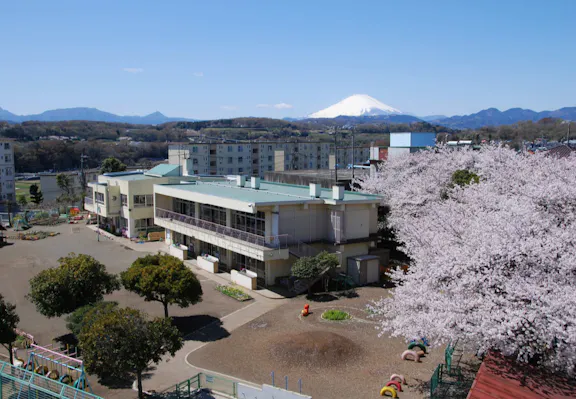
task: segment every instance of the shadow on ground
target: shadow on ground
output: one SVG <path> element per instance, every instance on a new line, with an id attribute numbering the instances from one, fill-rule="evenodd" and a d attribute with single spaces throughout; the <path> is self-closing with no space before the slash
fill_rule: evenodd
<path id="1" fill-rule="evenodd" d="M 185 340 L 199 341 L 204 342 L 213 342 L 229 336 L 231 335 L 226 329 L 222 327 L 223 323 L 220 319 L 209 315 L 191 315 L 193 316 L 173 317 L 172 320 L 173 324 L 177 327 Z"/>
<path id="2" fill-rule="evenodd" d="M 130 373 L 127 373 L 123 375 L 118 374 L 102 376 L 98 379 L 98 383 L 108 388 L 113 389 L 131 389 L 136 378 L 136 376 Z M 151 378 L 152 374 L 156 369 L 156 366 L 151 366 L 146 369 L 142 375 L 142 379 L 146 380 Z"/>
<path id="3" fill-rule="evenodd" d="M 316 294 L 308 295 L 307 294 L 306 299 L 313 302 L 329 302 L 337 300 L 339 298 L 332 294 L 328 293 L 322 293 L 320 294 Z"/>

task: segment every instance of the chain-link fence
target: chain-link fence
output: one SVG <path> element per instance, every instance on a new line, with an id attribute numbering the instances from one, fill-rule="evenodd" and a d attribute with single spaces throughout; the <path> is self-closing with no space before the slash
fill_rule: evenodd
<path id="1" fill-rule="evenodd" d="M 72 387 L 30 371 L 17 367 L 5 362 L 0 361 L 0 399 L 20 399 L 24 398 L 45 399 L 103 399 L 95 395 Z"/>

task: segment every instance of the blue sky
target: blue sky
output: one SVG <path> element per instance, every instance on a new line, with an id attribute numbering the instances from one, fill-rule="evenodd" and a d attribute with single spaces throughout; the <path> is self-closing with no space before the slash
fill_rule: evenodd
<path id="1" fill-rule="evenodd" d="M 576 23 L 576 0 L 390 1 L 218 1 L 143 1 L 47 1 L 5 0 L 0 3 L 0 107 L 18 114 L 38 113 L 48 109 L 85 106 L 125 115 L 144 115 L 158 110 L 167 115 L 203 119 L 242 116 L 303 116 L 326 107 L 356 92 L 370 95 L 394 107 L 419 115 L 472 113 L 491 106 L 503 109 L 521 107 L 542 110 L 576 105 Z"/>

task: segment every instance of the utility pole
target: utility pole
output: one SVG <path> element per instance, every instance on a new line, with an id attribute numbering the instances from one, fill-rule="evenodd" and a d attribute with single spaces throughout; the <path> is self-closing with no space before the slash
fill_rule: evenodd
<path id="1" fill-rule="evenodd" d="M 355 132 L 355 127 L 352 127 L 352 168 L 352 176 L 353 180 L 355 176 L 355 144 L 354 140 Z"/>
<path id="2" fill-rule="evenodd" d="M 568 121 L 568 129 L 567 136 L 566 145 L 569 145 L 570 135 L 571 121 Z"/>
<path id="3" fill-rule="evenodd" d="M 85 173 L 84 168 L 84 160 L 88 158 L 84 153 L 83 151 L 80 157 L 81 164 L 80 169 L 80 176 L 81 192 L 81 196 L 82 210 L 84 210 L 85 201 L 86 185 L 87 185 Z"/>
<path id="4" fill-rule="evenodd" d="M 338 182 L 338 155 L 337 150 L 338 152 L 337 141 L 337 132 L 338 128 L 336 125 L 334 132 L 334 142 L 335 162 L 335 183 L 337 186 Z"/>

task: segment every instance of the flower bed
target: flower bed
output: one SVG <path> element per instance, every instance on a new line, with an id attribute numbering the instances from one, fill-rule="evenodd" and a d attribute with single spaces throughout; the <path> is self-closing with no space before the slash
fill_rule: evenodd
<path id="1" fill-rule="evenodd" d="M 35 241 L 37 240 L 55 236 L 59 234 L 60 233 L 55 232 L 37 231 L 30 231 L 32 232 L 23 233 L 19 233 L 16 237 L 12 237 L 22 240 L 30 240 Z"/>
<path id="2" fill-rule="evenodd" d="M 349 313 L 336 309 L 330 309 L 322 313 L 321 317 L 326 320 L 337 321 L 349 320 L 351 317 Z"/>
<path id="3" fill-rule="evenodd" d="M 246 301 L 252 299 L 252 297 L 247 294 L 242 290 L 233 286 L 227 285 L 216 285 L 215 289 L 224 294 L 239 301 Z"/>

